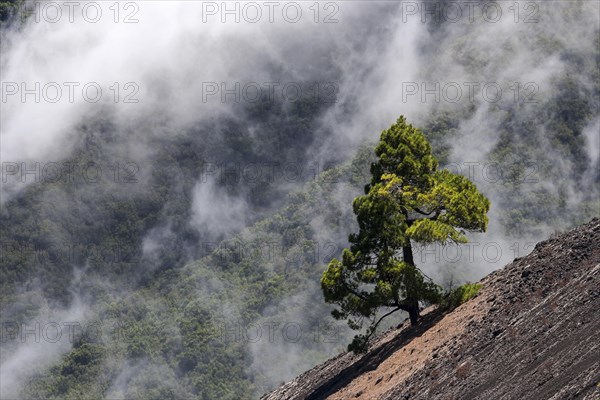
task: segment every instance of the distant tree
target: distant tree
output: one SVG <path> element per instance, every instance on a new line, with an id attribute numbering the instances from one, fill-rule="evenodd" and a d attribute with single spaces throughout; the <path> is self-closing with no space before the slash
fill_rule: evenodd
<path id="1" fill-rule="evenodd" d="M 332 314 L 337 319 L 348 319 L 349 327 L 360 330 L 365 319 L 372 321 L 366 333 L 355 337 L 348 349 L 353 350 L 364 349 L 369 339 L 382 319 L 401 309 L 408 312 L 412 326 L 419 320 L 419 302 L 438 303 L 441 299 L 441 288 L 423 275 L 414 262 L 411 241 L 422 243 L 466 243 L 465 231 L 486 231 L 490 203 L 466 177 L 443 170 L 438 170 L 438 163 L 431 151 L 431 147 L 420 130 L 411 126 L 402 115 L 389 129 L 383 131 L 375 152 L 379 159 L 371 165 L 372 180 L 365 188 L 365 194 L 354 199 L 353 210 L 357 217 L 359 232 L 349 236 L 350 248 L 344 249 L 341 260 L 333 259 L 320 280 L 326 301 L 340 306 Z M 377 312 L 381 307 L 390 310 L 377 320 Z"/>
<path id="2" fill-rule="evenodd" d="M 23 0 L 2 0 L 0 3 L 0 25 L 4 25 L 5 23 L 9 22 L 10 19 L 14 17 L 17 12 L 19 7 L 23 2 Z"/>

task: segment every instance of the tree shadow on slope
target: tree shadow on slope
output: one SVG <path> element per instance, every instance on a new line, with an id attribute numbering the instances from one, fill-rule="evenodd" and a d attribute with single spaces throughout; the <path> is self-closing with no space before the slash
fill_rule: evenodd
<path id="1" fill-rule="evenodd" d="M 411 327 L 407 320 L 400 329 L 403 329 L 391 340 L 382 344 L 376 342 L 371 347 L 361 358 L 353 362 L 341 371 L 323 381 L 318 387 L 314 388 L 306 398 L 306 400 L 314 400 L 323 399 L 337 392 L 359 376 L 365 373 L 376 369 L 379 365 L 396 352 L 416 338 L 420 336 L 435 325 L 447 314 L 447 310 L 441 308 L 437 308 L 432 311 L 423 315 L 417 326 Z"/>

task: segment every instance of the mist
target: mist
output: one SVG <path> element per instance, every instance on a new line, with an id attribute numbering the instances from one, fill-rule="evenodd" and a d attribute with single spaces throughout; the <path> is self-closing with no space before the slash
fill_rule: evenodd
<path id="1" fill-rule="evenodd" d="M 402 114 L 415 126 L 425 127 L 431 116 L 447 111 L 464 113 L 454 129 L 442 167 L 468 176 L 492 202 L 488 233 L 470 235 L 471 246 L 419 248 L 414 258 L 428 276 L 447 285 L 476 280 L 533 250 L 533 244 L 568 225 L 552 221 L 524 227 L 522 231 L 508 231 L 501 220 L 508 208 L 506 182 L 495 178 L 499 168 L 511 167 L 494 161 L 494 152 L 509 124 L 532 122 L 531 136 L 514 140 L 533 142 L 545 152 L 545 159 L 515 157 L 515 163 L 529 175 L 517 188 L 523 193 L 535 193 L 542 188 L 553 195 L 564 196 L 568 213 L 585 201 L 598 199 L 599 98 L 591 97 L 591 115 L 581 132 L 586 151 L 583 173 L 571 155 L 549 138 L 550 125 L 540 115 L 558 94 L 560 81 L 566 77 L 582 87 L 598 86 L 597 55 L 600 7 L 597 2 L 514 3 L 520 14 L 501 2 L 502 15 L 483 15 L 480 7 L 475 7 L 472 22 L 467 13 L 452 23 L 442 24 L 423 11 L 424 3 L 402 2 L 331 2 L 321 6 L 318 16 L 308 3 L 295 3 L 294 9 L 271 9 L 257 2 L 262 17 L 254 23 L 254 11 L 237 2 L 234 14 L 223 13 L 221 2 L 147 1 L 120 8 L 118 17 L 108 3 L 101 3 L 102 18 L 91 24 L 77 7 L 72 23 L 64 5 L 59 22 L 49 23 L 40 9 L 22 25 L 2 31 L 2 81 L 1 146 L 2 171 L 1 208 L 16 201 L 40 181 L 25 172 L 33 168 L 43 178 L 43 166 L 67 161 L 87 140 L 81 126 L 100 119 L 110 126 L 111 142 L 102 153 L 110 160 L 136 164 L 136 183 L 115 188 L 113 196 L 147 196 L 153 178 L 150 172 L 162 145 L 187 140 L 204 145 L 204 161 L 212 165 L 238 162 L 224 120 L 238 124 L 258 164 L 271 162 L 271 148 L 281 150 L 273 137 L 260 137 L 261 123 L 245 122 L 243 108 L 256 102 L 256 94 L 273 98 L 286 110 L 300 87 L 303 96 L 315 96 L 315 84 L 325 105 L 315 123 L 313 139 L 298 134 L 299 156 L 285 161 L 321 171 L 351 158 L 363 143 L 373 143 Z M 206 255 L 201 247 L 234 236 L 283 203 L 269 198 L 256 207 L 254 193 L 241 185 L 230 191 L 218 185 L 221 174 L 174 171 L 165 174 L 177 189 L 187 213 L 175 216 L 174 207 L 162 209 L 163 219 L 143 235 L 141 252 L 144 268 L 134 271 L 137 278 L 159 271 L 160 257 L 179 244 L 174 229 L 182 224 L 197 248 L 180 250 L 183 256 L 172 262 L 193 270 L 195 258 Z M 258 376 L 261 385 L 271 387 L 309 368 L 296 341 L 249 344 L 248 375 Z M 24 372 L 32 362 L 50 366 L 71 348 L 46 343 L 43 348 L 21 346 L 2 362 L 2 396 L 16 396 L 29 373 Z M 305 290 L 282 303 L 276 302 L 264 310 L 263 320 L 275 315 L 282 321 L 304 321 L 317 318 L 308 311 L 319 294 L 319 282 L 306 282 Z M 143 360 L 125 360 L 106 394 L 118 398 L 126 396 L 128 384 L 149 364 Z M 333 229 L 316 216 L 310 222 L 316 242 L 346 246 L 348 232 Z M 362 193 L 355 188 L 334 187 L 334 196 L 345 221 L 351 218 L 351 198 Z M 309 179 L 285 180 L 280 175 L 271 182 L 282 195 L 299 190 Z M 66 310 L 52 310 L 64 319 L 84 319 L 85 307 L 75 298 Z M 164 365 L 150 365 L 148 374 L 166 375 L 169 386 L 176 386 L 176 379 Z M 339 343 L 318 343 L 314 348 L 330 356 L 341 348 Z M 240 315 L 237 298 L 222 308 L 235 319 Z M 557 173 L 574 177 L 566 187 L 557 185 L 552 177 Z M 71 212 L 47 201 L 41 206 L 65 215 Z M 557 51 L 549 52 L 539 43 L 551 40 Z M 97 186 L 89 185 L 81 191 L 92 198 Z M 213 290 L 197 283 L 199 297 Z M 507 116 L 517 108 L 517 123 Z M 36 3 L 29 1 L 25 7 L 35 11 Z M 569 50 L 576 62 L 562 55 Z M 53 199 L 70 196 L 59 191 Z M 215 278 L 214 286 L 226 285 Z M 527 5 L 536 4 L 535 14 Z"/>
<path id="2" fill-rule="evenodd" d="M 92 282 L 82 282 L 84 270 L 78 269 L 73 272 L 70 288 L 75 298 L 67 308 L 60 308 L 47 303 L 42 306 L 43 312 L 30 319 L 19 323 L 9 320 L 3 320 L 2 339 L 2 367 L 0 373 L 0 395 L 4 398 L 19 398 L 22 390 L 33 375 L 42 373 L 70 351 L 76 342 L 86 335 L 97 337 L 102 335 L 98 321 L 90 320 L 92 307 L 85 293 L 85 287 L 89 286 Z M 33 299 L 44 303 L 44 299 Z M 101 287 L 101 281 L 94 284 Z M 5 316 L 7 310 L 2 310 Z"/>

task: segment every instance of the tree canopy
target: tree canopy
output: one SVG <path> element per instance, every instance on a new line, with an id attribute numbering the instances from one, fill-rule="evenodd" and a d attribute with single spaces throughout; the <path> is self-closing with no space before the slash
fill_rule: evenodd
<path id="1" fill-rule="evenodd" d="M 421 131 L 406 122 L 402 115 L 389 129 L 383 131 L 374 152 L 379 159 L 371 165 L 371 183 L 365 186 L 365 194 L 354 199 L 353 210 L 358 222 L 359 232 L 349 236 L 350 248 L 344 249 L 340 260 L 333 258 L 320 280 L 326 302 L 337 304 L 340 308 L 333 311 L 333 316 L 338 319 L 347 319 L 352 329 L 361 329 L 363 320 L 370 319 L 371 323 L 365 335 L 357 335 L 349 348 L 355 350 L 363 348 L 381 320 L 388 315 L 400 310 L 408 312 L 413 325 L 417 323 L 419 316 L 419 302 L 436 303 L 441 299 L 440 287 L 423 275 L 414 262 L 411 241 L 422 243 L 467 243 L 466 231 L 486 231 L 490 202 L 466 177 L 443 170 L 438 170 L 438 162 L 432 153 L 431 147 Z M 377 320 L 379 308 L 392 309 Z"/>

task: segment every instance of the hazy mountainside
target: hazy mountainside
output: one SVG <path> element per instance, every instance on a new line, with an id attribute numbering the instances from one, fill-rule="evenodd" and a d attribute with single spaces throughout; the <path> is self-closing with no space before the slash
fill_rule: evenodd
<path id="1" fill-rule="evenodd" d="M 308 371 L 265 396 L 262 400 L 303 399 L 507 399 L 596 399 L 600 397 L 600 247 L 600 220 L 596 218 L 588 223 L 539 243 L 529 255 L 516 259 L 512 263 L 481 280 L 482 290 L 473 298 L 444 316 L 432 307 L 424 317 L 421 326 L 412 328 L 406 323 L 381 335 L 364 355 L 342 354 Z"/>
<path id="2" fill-rule="evenodd" d="M 472 238 L 479 243 L 474 263 L 464 252 L 457 262 L 430 256 L 420 267 L 441 284 L 472 281 L 503 265 L 512 254 L 528 252 L 526 244 L 599 215 L 600 40 L 597 2 L 576 1 L 540 6 L 538 23 L 516 23 L 507 8 L 501 23 L 402 19 L 400 2 L 340 2 L 340 23 L 315 25 L 309 17 L 298 24 L 198 24 L 200 2 L 140 2 L 140 24 L 113 24 L 107 2 L 108 24 L 35 23 L 26 18 L 2 30 L 2 76 L 4 81 L 135 81 L 140 85 L 139 105 L 107 103 L 67 105 L 21 102 L 18 95 L 2 103 L 2 180 L 0 208 L 0 322 L 4 330 L 0 350 L 0 398 L 148 398 L 252 399 L 343 350 L 350 339 L 347 326 L 332 320 L 318 283 L 325 264 L 347 245 L 347 235 L 355 230 L 352 202 L 368 181 L 373 141 L 401 112 L 424 131 L 443 167 L 469 176 L 492 202 L 489 235 Z M 202 102 L 202 80 L 233 82 L 293 82 L 312 89 L 316 83 L 335 83 L 333 96 L 308 94 L 295 102 L 276 97 L 254 102 Z M 416 95 L 404 99 L 405 84 L 455 83 L 466 92 L 457 103 Z M 498 82 L 505 92 L 498 102 L 468 98 L 463 82 Z M 33 329 L 38 322 L 42 327 L 63 326 L 61 341 L 22 339 L 19 329 Z M 480 249 L 487 242 L 503 250 L 496 262 L 482 262 Z M 70 339 L 66 323 L 101 329 L 101 337 L 78 333 Z M 0 20 L 5 21 L 22 1 L 0 1 Z M 40 173 L 55 163 L 64 169 L 59 179 Z M 532 89 L 523 85 L 534 82 L 534 102 L 524 102 Z M 508 87 L 520 83 L 520 97 Z"/>
<path id="3" fill-rule="evenodd" d="M 53 301 L 68 303 L 72 294 L 66 288 L 74 265 L 91 267 L 96 272 L 119 275 L 124 283 L 143 284 L 152 280 L 155 272 L 176 267 L 203 256 L 207 249 L 203 244 L 215 244 L 227 235 L 255 222 L 281 205 L 287 192 L 316 177 L 319 172 L 318 166 L 309 171 L 306 149 L 320 131 L 315 122 L 327 104 L 311 101 L 299 101 L 291 105 L 263 103 L 240 108 L 236 117 L 222 116 L 195 126 L 186 131 L 172 133 L 170 137 L 153 139 L 142 162 L 124 138 L 127 134 L 111 123 L 109 112 L 93 117 L 74 130 L 78 139 L 72 156 L 58 163 L 63 169 L 58 179 L 36 177 L 38 184 L 26 187 L 18 200 L 3 205 L 0 231 L 3 247 L 2 270 L 4 278 L 1 283 L 4 294 L 0 304 L 5 305 L 18 287 L 32 286 Z M 283 166 L 290 166 L 289 180 L 282 177 Z M 206 203 L 217 203 L 221 208 L 215 207 L 206 214 Z M 88 171 L 101 171 L 98 180 L 94 173 Z M 296 173 L 293 167 L 302 168 L 302 173 Z M 7 179 L 9 186 L 15 180 Z"/>
<path id="4" fill-rule="evenodd" d="M 353 161 L 323 174 L 303 191 L 289 197 L 280 211 L 223 242 L 207 241 L 202 243 L 206 257 L 180 268 L 160 271 L 138 289 L 103 283 L 93 270 L 83 271 L 88 275 L 85 281 L 64 283 L 75 300 L 95 303 L 85 320 L 102 323 L 102 341 L 79 338 L 74 347 L 62 361 L 46 372 L 42 369 L 28 383 L 27 397 L 74 397 L 130 396 L 157 397 L 251 398 L 255 392 L 263 391 L 279 382 L 270 373 L 274 364 L 281 364 L 281 377 L 309 367 L 326 355 L 342 349 L 345 339 L 336 336 L 332 342 L 315 337 L 319 333 L 327 337 L 333 329 L 339 336 L 340 324 L 335 327 L 322 317 L 330 312 L 323 302 L 307 306 L 306 294 L 317 300 L 321 295 L 318 285 L 322 264 L 338 252 L 345 240 L 339 230 L 347 231 L 352 223 L 351 210 L 342 208 L 360 191 L 372 159 L 371 147 L 365 147 Z M 289 324 L 293 324 L 290 339 L 278 336 L 273 343 L 265 337 L 259 341 L 249 340 L 245 334 L 254 335 L 253 324 L 259 324 L 266 331 L 268 324 Z M 165 377 L 160 387 L 155 389 L 151 385 L 157 370 Z M 305 331 L 299 343 L 295 340 L 295 326 Z M 289 358 L 296 353 L 297 361 Z"/>

